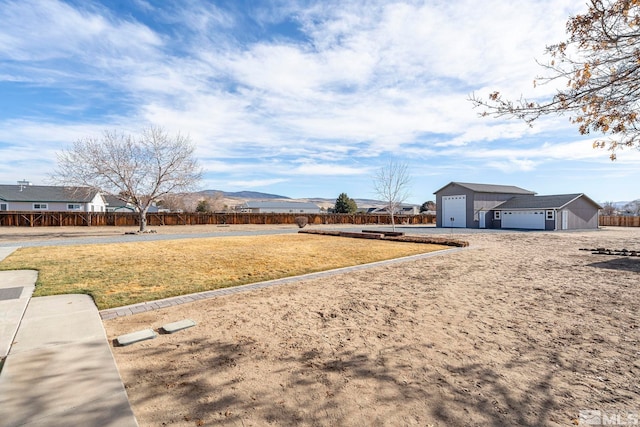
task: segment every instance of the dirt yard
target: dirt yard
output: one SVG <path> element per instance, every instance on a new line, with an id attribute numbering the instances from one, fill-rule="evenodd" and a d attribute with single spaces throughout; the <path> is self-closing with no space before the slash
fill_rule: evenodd
<path id="1" fill-rule="evenodd" d="M 157 339 L 112 349 L 140 426 L 188 426 L 211 425 L 248 426 L 278 425 L 325 426 L 508 426 L 577 425 L 580 410 L 640 410 L 640 258 L 596 255 L 577 249 L 587 247 L 640 250 L 640 229 L 612 228 L 593 232 L 519 233 L 495 233 L 458 235 L 473 245 L 467 249 L 426 259 L 208 300 L 104 322 L 109 338 L 183 319 L 193 319 L 198 326 L 170 335 L 160 335 Z"/>

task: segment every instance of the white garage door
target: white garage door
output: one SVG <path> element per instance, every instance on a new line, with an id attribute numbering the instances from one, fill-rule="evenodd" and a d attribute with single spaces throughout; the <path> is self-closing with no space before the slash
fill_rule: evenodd
<path id="1" fill-rule="evenodd" d="M 449 227 L 466 228 L 466 195 L 456 195 L 454 196 L 442 196 L 442 202 L 443 206 L 442 213 L 442 227 Z"/>
<path id="2" fill-rule="evenodd" d="M 501 228 L 535 229 L 545 230 L 545 211 L 536 210 L 534 211 L 502 211 L 502 217 Z"/>

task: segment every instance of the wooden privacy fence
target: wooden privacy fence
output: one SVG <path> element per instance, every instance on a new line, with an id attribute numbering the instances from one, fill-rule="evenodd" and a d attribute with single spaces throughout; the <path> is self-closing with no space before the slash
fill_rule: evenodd
<path id="1" fill-rule="evenodd" d="M 309 224 L 353 224 L 357 225 L 376 224 L 391 224 L 390 215 L 350 214 L 304 214 L 282 213 L 148 213 L 147 220 L 149 226 L 175 225 L 272 224 L 295 224 L 295 217 L 306 217 Z M 139 226 L 139 216 L 134 213 L 59 212 L 0 212 L 0 226 L 25 226 L 30 227 L 59 226 Z M 396 224 L 418 225 L 423 224 L 435 224 L 436 215 L 398 215 L 394 216 Z"/>
<path id="2" fill-rule="evenodd" d="M 377 224 L 391 224 L 390 216 L 386 215 L 356 214 L 309 214 L 275 213 L 151 213 L 147 215 L 148 226 L 175 225 L 187 225 L 260 224 L 295 224 L 295 218 L 300 216 L 308 218 L 309 224 L 352 224 L 356 225 Z M 0 226 L 25 226 L 29 227 L 52 226 L 129 226 L 133 227 L 139 225 L 138 215 L 134 213 L 56 212 L 0 212 Z M 599 226 L 640 227 L 640 216 L 599 216 Z M 435 215 L 399 215 L 395 217 L 396 224 L 418 225 L 425 224 L 435 224 L 436 219 Z"/>
<path id="3" fill-rule="evenodd" d="M 599 226 L 610 226 L 633 227 L 640 227 L 640 216 L 599 216 Z"/>

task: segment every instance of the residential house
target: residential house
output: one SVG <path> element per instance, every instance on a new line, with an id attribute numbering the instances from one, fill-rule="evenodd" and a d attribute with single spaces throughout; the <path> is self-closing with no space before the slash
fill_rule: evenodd
<path id="1" fill-rule="evenodd" d="M 106 212 L 126 213 L 130 213 L 137 212 L 137 208 L 133 204 L 129 202 L 123 201 L 120 197 L 112 195 L 106 195 L 104 196 L 106 203 Z M 147 212 L 150 213 L 157 213 L 161 211 L 153 201 Z M 169 210 L 163 210 L 163 212 L 169 212 Z"/>
<path id="2" fill-rule="evenodd" d="M 106 211 L 111 212 L 132 213 L 136 211 L 134 206 L 131 204 L 122 200 L 122 199 L 116 196 L 110 195 L 106 195 L 104 196 L 106 203 Z"/>
<path id="3" fill-rule="evenodd" d="M 106 201 L 100 192 L 94 189 L 86 187 L 42 186 L 33 185 L 27 181 L 20 181 L 14 185 L 0 185 L 0 211 L 59 211 L 82 212 L 106 212 Z"/>

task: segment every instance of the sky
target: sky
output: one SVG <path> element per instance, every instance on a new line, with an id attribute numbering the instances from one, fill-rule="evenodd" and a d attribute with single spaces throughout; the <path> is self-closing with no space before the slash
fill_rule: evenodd
<path id="1" fill-rule="evenodd" d="M 418 204 L 434 199 L 434 192 L 452 181 L 513 185 L 543 194 L 584 193 L 599 203 L 640 199 L 640 150 L 623 150 L 613 163 L 607 151 L 591 148 L 596 135 L 582 137 L 566 117 L 544 117 L 531 127 L 517 120 L 482 118 L 468 99 L 474 93 L 482 97 L 497 89 L 510 98 L 546 99 L 557 89 L 549 85 L 533 87 L 533 79 L 545 72 L 535 61 L 546 62 L 545 46 L 564 40 L 567 17 L 585 11 L 585 2 L 573 0 L 446 0 L 405 1 L 187 0 L 182 1 L 120 0 L 0 0 L 0 184 L 10 184 L 23 179 L 45 186 L 56 166 L 56 154 L 81 138 L 98 137 L 107 129 L 136 134 L 148 126 L 159 126 L 170 133 L 188 134 L 205 175 L 199 188 L 229 191 L 251 190 L 298 198 L 316 197 L 335 198 L 344 191 L 352 198 L 375 198 L 373 180 L 377 170 L 393 161 L 407 166 L 411 181 L 409 202 Z"/>

